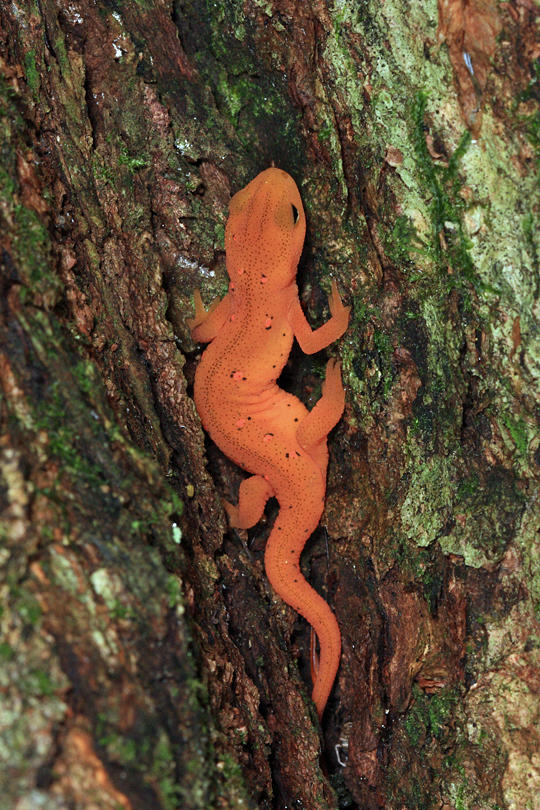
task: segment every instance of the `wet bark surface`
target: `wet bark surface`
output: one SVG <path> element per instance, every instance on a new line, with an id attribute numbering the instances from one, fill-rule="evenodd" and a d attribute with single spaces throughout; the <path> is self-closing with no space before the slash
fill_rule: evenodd
<path id="1" fill-rule="evenodd" d="M 270 2 L 65 2 L 23 0 L 0 6 L 0 500 L 1 518 L 0 765 L 2 800 L 8 808 L 316 808 L 517 808 L 533 807 L 539 784 L 537 721 L 538 483 L 538 285 L 535 160 L 538 143 L 533 3 L 528 0 L 424 3 Z M 313 327 L 326 320 L 330 278 L 336 278 L 352 311 L 351 327 L 339 345 L 347 394 L 346 413 L 331 436 L 326 512 L 303 557 L 304 574 L 334 607 L 343 635 L 342 665 L 320 729 L 310 699 L 309 628 L 272 593 L 263 573 L 263 547 L 277 507 L 249 534 L 228 530 L 219 498 L 234 500 L 241 474 L 204 437 L 190 395 L 199 351 L 187 329 L 195 286 L 208 301 L 226 290 L 223 234 L 229 196 L 272 162 L 292 173 L 300 188 L 308 218 L 308 235 L 298 274 L 302 303 Z M 319 396 L 327 353 L 308 358 L 295 349 L 281 383 L 311 406 Z"/>

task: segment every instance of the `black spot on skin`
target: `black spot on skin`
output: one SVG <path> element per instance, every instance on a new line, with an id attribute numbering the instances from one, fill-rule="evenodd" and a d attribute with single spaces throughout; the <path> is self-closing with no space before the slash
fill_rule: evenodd
<path id="1" fill-rule="evenodd" d="M 299 420 L 296 416 L 294 419 L 295 422 L 298 422 Z"/>
<path id="2" fill-rule="evenodd" d="M 242 380 L 245 381 L 247 380 L 247 377 L 242 377 Z"/>
<path id="3" fill-rule="evenodd" d="M 269 326 L 265 326 L 265 330 L 267 331 L 271 329 L 272 327 L 272 325 L 267 325 Z"/>
<path id="4" fill-rule="evenodd" d="M 288 458 L 289 458 L 289 453 L 287 453 L 289 452 L 285 453 L 285 457 Z"/>

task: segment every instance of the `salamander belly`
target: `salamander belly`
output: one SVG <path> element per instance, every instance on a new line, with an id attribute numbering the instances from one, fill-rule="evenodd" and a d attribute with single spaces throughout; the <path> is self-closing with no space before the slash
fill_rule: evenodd
<path id="1" fill-rule="evenodd" d="M 298 426 L 307 413 L 305 406 L 294 396 L 273 385 L 258 395 L 232 398 L 222 397 L 219 409 L 214 407 L 207 415 L 197 401 L 197 406 L 205 428 L 222 451 L 237 464 L 253 474 L 269 475 L 272 469 L 285 472 L 289 467 L 289 459 L 298 458 L 303 452 L 296 439 L 296 433 Z"/>

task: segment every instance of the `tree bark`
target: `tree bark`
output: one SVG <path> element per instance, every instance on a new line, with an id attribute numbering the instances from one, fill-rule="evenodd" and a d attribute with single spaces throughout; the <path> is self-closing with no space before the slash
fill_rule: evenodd
<path id="1" fill-rule="evenodd" d="M 540 790 L 535 606 L 538 602 L 538 243 L 534 225 L 537 86 L 533 69 L 535 4 L 530 0 L 429 0 L 425 3 L 267 0 L 98 2 L 21 0 L 0 6 L 0 243 L 1 257 L 0 384 L 1 628 L 0 750 L 1 806 L 21 810 L 145 808 L 476 808 L 533 808 Z M 336 278 L 352 311 L 351 327 L 339 345 L 347 394 L 346 414 L 331 436 L 326 515 L 303 555 L 304 574 L 334 607 L 343 635 L 343 662 L 320 730 L 309 697 L 309 628 L 270 591 L 263 570 L 264 539 L 276 508 L 249 535 L 228 530 L 219 498 L 234 499 L 241 475 L 204 437 L 189 393 L 199 352 L 186 327 L 196 286 L 207 301 L 226 290 L 223 233 L 229 196 L 272 162 L 293 174 L 300 188 L 308 218 L 308 234 L 298 276 L 302 300 L 313 327 L 326 320 L 330 278 Z M 281 382 L 311 406 L 318 399 L 326 353 L 308 359 L 295 350 Z"/>

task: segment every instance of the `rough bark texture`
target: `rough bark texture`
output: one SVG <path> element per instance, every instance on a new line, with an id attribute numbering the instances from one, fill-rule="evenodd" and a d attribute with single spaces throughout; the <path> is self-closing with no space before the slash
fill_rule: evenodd
<path id="1" fill-rule="evenodd" d="M 537 237 L 533 225 L 537 138 L 533 0 L 300 1 L 20 0 L 0 5 L 0 404 L 1 612 L 0 667 L 0 806 L 17 810 L 189 808 L 423 808 L 493 810 L 537 808 L 539 789 L 536 637 L 539 439 L 535 421 L 539 378 Z M 206 446 L 189 392 L 198 353 L 186 326 L 193 288 L 201 285 L 206 301 L 226 288 L 222 237 L 229 196 L 272 162 L 292 173 L 300 186 L 309 221 L 299 280 L 304 304 L 314 326 L 326 318 L 330 277 L 336 277 L 353 307 L 352 326 L 340 345 L 347 391 L 346 416 L 332 435 L 326 519 L 304 554 L 305 573 L 333 605 L 343 631 L 343 660 L 321 733 L 309 701 L 308 628 L 269 590 L 263 571 L 264 524 L 243 537 L 227 530 L 219 496 L 234 497 L 240 474 L 208 442 Z M 283 383 L 311 404 L 318 398 L 325 358 L 293 354 Z"/>

